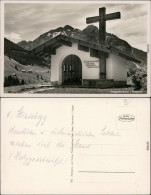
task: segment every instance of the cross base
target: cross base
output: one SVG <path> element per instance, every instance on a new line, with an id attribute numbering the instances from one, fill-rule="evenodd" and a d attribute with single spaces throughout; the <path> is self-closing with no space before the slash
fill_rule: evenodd
<path id="1" fill-rule="evenodd" d="M 100 73 L 100 79 L 106 79 L 106 74 Z"/>

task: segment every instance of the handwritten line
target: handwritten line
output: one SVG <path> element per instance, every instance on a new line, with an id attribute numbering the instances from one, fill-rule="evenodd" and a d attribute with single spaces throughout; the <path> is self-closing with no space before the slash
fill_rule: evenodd
<path id="1" fill-rule="evenodd" d="M 136 173 L 133 171 L 77 171 L 80 173 Z"/>

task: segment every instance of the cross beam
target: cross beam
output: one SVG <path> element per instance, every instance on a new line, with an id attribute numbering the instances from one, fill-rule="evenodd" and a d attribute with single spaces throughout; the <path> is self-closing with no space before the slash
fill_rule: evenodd
<path id="1" fill-rule="evenodd" d="M 120 12 L 116 12 L 114 13 L 113 13 L 105 15 L 105 20 L 107 21 L 108 20 L 119 19 L 120 17 Z M 100 22 L 98 21 L 102 18 L 99 16 L 93 16 L 95 17 L 86 18 L 86 22 L 87 24 L 91 23 Z"/>
<path id="2" fill-rule="evenodd" d="M 86 18 L 86 23 L 88 24 L 92 23 L 99 22 L 99 44 L 106 46 L 105 45 L 106 29 L 106 21 L 111 20 L 118 19 L 122 16 L 120 16 L 120 12 L 110 13 L 112 14 L 106 14 L 106 8 L 104 7 L 100 8 L 99 9 L 99 16 L 92 17 Z M 106 58 L 102 52 L 99 52 L 100 66 L 100 79 L 102 78 L 106 78 Z"/>

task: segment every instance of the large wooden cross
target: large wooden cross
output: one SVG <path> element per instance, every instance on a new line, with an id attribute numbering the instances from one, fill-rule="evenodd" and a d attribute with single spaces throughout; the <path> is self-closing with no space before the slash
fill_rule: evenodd
<path id="1" fill-rule="evenodd" d="M 104 7 L 100 8 L 99 9 L 99 16 L 92 17 L 86 18 L 86 23 L 88 24 L 92 23 L 99 22 L 99 43 L 100 45 L 104 45 L 105 46 L 106 29 L 106 21 L 108 20 L 119 19 L 120 17 L 120 12 L 110 13 L 112 14 L 106 14 L 106 8 Z M 106 77 L 106 57 L 104 53 L 100 51 L 99 53 L 100 65 L 100 79 L 105 79 Z"/>

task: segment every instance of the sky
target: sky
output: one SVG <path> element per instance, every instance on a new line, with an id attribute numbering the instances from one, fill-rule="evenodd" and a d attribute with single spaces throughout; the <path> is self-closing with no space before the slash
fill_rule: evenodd
<path id="1" fill-rule="evenodd" d="M 75 28 L 81 29 L 81 30 L 87 27 L 86 20 L 87 17 L 98 16 L 100 7 L 106 7 L 106 14 L 121 11 L 121 19 L 112 20 L 106 22 L 106 31 L 109 33 L 114 34 L 120 38 L 125 40 L 132 46 L 145 51 L 147 50 L 147 5 L 145 4 L 107 4 L 92 2 L 94 3 L 86 2 L 88 3 L 80 2 L 74 2 L 66 3 L 54 2 L 52 3 L 6 3 L 4 9 L 4 31 L 5 37 L 12 41 L 16 43 L 23 40 L 30 41 L 34 40 L 42 34 L 58 27 L 62 27 L 66 25 L 70 25 Z M 98 27 L 98 23 L 92 24 Z"/>

